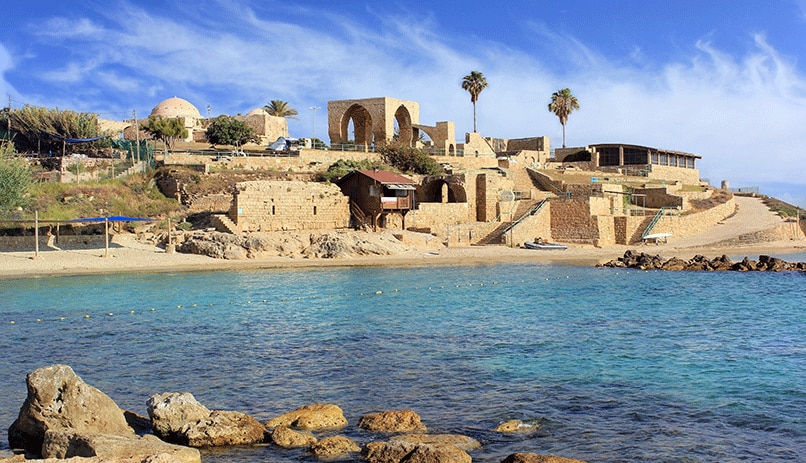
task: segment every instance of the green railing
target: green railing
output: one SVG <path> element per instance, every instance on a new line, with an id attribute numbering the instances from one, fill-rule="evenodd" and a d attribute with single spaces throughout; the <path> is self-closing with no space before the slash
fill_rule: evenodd
<path id="1" fill-rule="evenodd" d="M 666 207 L 661 207 L 658 211 L 653 218 L 650 223 L 642 234 L 642 239 L 646 239 L 646 236 L 650 235 L 652 230 L 661 218 L 665 215 L 672 215 L 671 211 L 678 211 L 678 208 Z"/>

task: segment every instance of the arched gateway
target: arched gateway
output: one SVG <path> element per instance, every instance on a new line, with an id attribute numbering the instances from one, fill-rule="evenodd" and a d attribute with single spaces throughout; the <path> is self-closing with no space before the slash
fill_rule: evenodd
<path id="1" fill-rule="evenodd" d="M 419 103 L 387 97 L 376 98 L 330 101 L 328 105 L 328 129 L 331 145 L 341 145 L 353 142 L 358 145 L 372 146 L 377 143 L 384 143 L 396 140 L 407 146 L 413 146 L 419 136 L 419 132 L 415 125 L 419 124 Z"/>

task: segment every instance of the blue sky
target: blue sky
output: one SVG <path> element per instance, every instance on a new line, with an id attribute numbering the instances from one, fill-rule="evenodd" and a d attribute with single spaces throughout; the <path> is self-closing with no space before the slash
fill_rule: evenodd
<path id="1" fill-rule="evenodd" d="M 179 95 L 211 115 L 245 113 L 274 99 L 287 100 L 301 115 L 289 123 L 292 136 L 311 136 L 314 124 L 313 105 L 323 108 L 317 115 L 317 135 L 325 139 L 325 109 L 329 100 L 388 96 L 420 102 L 420 123 L 454 120 L 459 138 L 472 129 L 472 107 L 468 94 L 459 87 L 462 77 L 474 69 L 483 72 L 490 84 L 478 101 L 478 128 L 483 135 L 507 138 L 548 135 L 554 147 L 561 145 L 562 126 L 546 108 L 552 92 L 569 86 L 582 107 L 570 116 L 567 128 L 568 146 L 613 142 L 631 143 L 701 154 L 700 172 L 715 185 L 725 178 L 733 186 L 760 186 L 763 192 L 806 207 L 806 0 L 611 0 L 514 0 L 505 2 L 443 1 L 181 1 L 29 1 L 6 8 L 0 22 L 0 97 L 18 107 L 27 104 L 100 113 L 101 117 L 120 120 L 130 117 L 133 109 L 146 116 L 159 101 Z"/>

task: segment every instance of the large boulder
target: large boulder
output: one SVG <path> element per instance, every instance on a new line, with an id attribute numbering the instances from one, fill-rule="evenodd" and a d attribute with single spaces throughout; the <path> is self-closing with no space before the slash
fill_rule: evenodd
<path id="1" fill-rule="evenodd" d="M 415 412 L 411 410 L 392 410 L 374 413 L 369 413 L 361 416 L 358 423 L 358 427 L 364 429 L 375 432 L 402 432 L 425 431 L 427 427 L 421 423 L 420 416 Z"/>
<path id="2" fill-rule="evenodd" d="M 369 463 L 419 463 L 472 463 L 472 458 L 466 452 L 452 445 L 441 446 L 426 444 L 418 444 L 407 442 L 369 442 L 361 452 Z"/>
<path id="3" fill-rule="evenodd" d="M 468 452 L 481 447 L 480 442 L 473 438 L 467 436 L 452 434 L 432 434 L 417 433 L 413 434 L 407 434 L 390 437 L 389 442 L 405 442 L 415 444 L 426 444 L 439 447 L 450 446 L 454 446 L 464 451 Z"/>
<path id="4" fill-rule="evenodd" d="M 197 401 L 189 392 L 157 394 L 147 400 L 148 411 L 155 434 L 172 443 L 194 447 L 205 447 L 254 444 L 264 441 L 265 429 L 262 424 L 249 415 L 233 411 L 211 411 Z"/>
<path id="5" fill-rule="evenodd" d="M 285 426 L 276 426 L 271 435 L 272 441 L 277 445 L 284 448 L 292 448 L 307 447 L 311 446 L 317 442 L 316 438 L 312 435 L 306 432 L 295 431 Z"/>
<path id="6" fill-rule="evenodd" d="M 167 443 L 152 435 L 128 437 L 103 434 L 86 434 L 68 430 L 50 430 L 45 433 L 45 437 L 42 448 L 42 457 L 47 458 L 96 457 L 117 458 L 146 457 L 152 455 L 168 454 L 175 460 L 185 463 L 201 463 L 200 452 L 196 449 Z"/>
<path id="7" fill-rule="evenodd" d="M 170 442 L 180 440 L 180 436 L 187 425 L 197 423 L 207 419 L 211 413 L 209 409 L 197 401 L 190 392 L 170 392 L 151 396 L 146 403 L 149 416 L 151 420 L 154 433 Z"/>
<path id="8" fill-rule="evenodd" d="M 85 383 L 69 366 L 57 364 L 37 369 L 26 376 L 28 395 L 21 408 L 18 417 L 8 430 L 9 443 L 12 448 L 22 448 L 35 455 L 41 455 L 45 434 L 47 430 L 70 429 L 81 433 L 96 434 L 106 434 L 130 437 L 134 437 L 134 431 L 127 423 L 124 413 L 111 398 L 99 390 Z"/>
<path id="9" fill-rule="evenodd" d="M 349 438 L 344 436 L 330 436 L 322 439 L 315 443 L 311 447 L 311 452 L 321 459 L 335 459 L 347 454 L 352 453 L 359 452 L 360 448 L 356 442 Z"/>
<path id="10" fill-rule="evenodd" d="M 547 455 L 541 455 L 533 453 L 513 453 L 505 458 L 501 463 L 586 463 L 585 461 L 569 458 Z"/>
<path id="11" fill-rule="evenodd" d="M 271 419 L 266 424 L 266 428 L 274 428 L 280 426 L 294 427 L 299 429 L 314 430 L 337 429 L 346 426 L 348 423 L 344 416 L 341 408 L 333 404 L 309 404 L 292 411 Z"/>

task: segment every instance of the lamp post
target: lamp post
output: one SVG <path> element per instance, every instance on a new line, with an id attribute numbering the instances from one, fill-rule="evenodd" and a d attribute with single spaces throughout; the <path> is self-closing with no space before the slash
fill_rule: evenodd
<path id="1" fill-rule="evenodd" d="M 313 132 L 312 141 L 311 139 L 312 144 L 312 148 L 316 148 L 313 144 L 315 143 L 316 135 L 316 111 L 320 109 L 321 109 L 321 107 L 315 106 L 310 106 L 309 109 L 313 111 Z"/>

